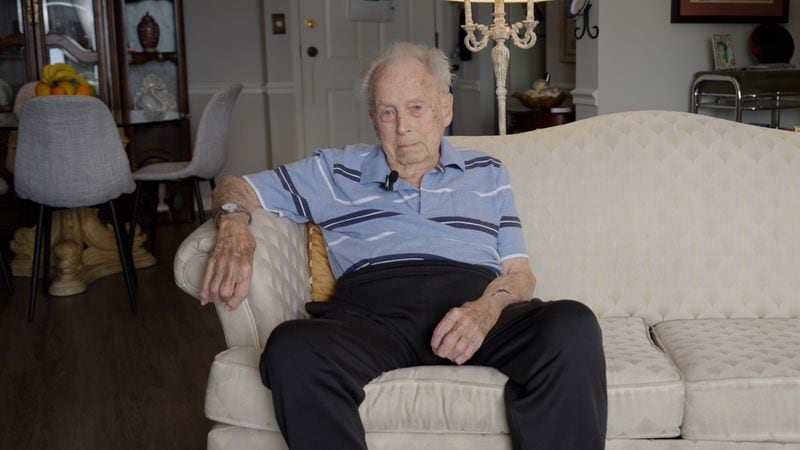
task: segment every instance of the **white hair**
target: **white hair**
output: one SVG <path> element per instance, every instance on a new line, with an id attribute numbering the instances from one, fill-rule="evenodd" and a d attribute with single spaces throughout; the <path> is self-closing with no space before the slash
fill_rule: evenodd
<path id="1" fill-rule="evenodd" d="M 449 93 L 453 78 L 448 57 L 439 49 L 420 44 L 400 41 L 394 43 L 380 52 L 368 62 L 363 71 L 357 89 L 360 98 L 366 101 L 372 108 L 374 80 L 375 74 L 388 63 L 394 60 L 406 58 L 416 59 L 422 63 L 433 78 L 441 96 Z"/>

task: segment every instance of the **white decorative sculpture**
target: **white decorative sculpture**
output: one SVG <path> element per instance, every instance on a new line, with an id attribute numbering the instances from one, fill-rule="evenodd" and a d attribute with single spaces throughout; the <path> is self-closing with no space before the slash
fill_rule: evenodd
<path id="1" fill-rule="evenodd" d="M 135 97 L 134 102 L 137 108 L 144 110 L 146 116 L 162 114 L 165 112 L 175 110 L 177 104 L 175 96 L 168 92 L 166 88 L 166 83 L 160 78 L 152 73 L 144 77 L 141 87 Z"/>

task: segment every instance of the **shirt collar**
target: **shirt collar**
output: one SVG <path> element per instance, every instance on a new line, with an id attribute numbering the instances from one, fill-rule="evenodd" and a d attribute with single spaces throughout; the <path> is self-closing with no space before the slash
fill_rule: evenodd
<path id="1" fill-rule="evenodd" d="M 361 168 L 361 183 L 364 184 L 373 182 L 384 183 L 390 170 L 381 146 L 377 146 L 363 160 Z M 454 148 L 445 138 L 442 138 L 440 144 L 440 158 L 439 163 L 432 169 L 443 173 L 445 167 L 454 167 L 459 168 L 462 172 L 466 170 L 462 153 Z"/>
<path id="2" fill-rule="evenodd" d="M 462 172 L 465 171 L 465 165 L 462 152 L 458 151 L 450 144 L 448 140 L 443 137 L 440 146 L 440 161 L 439 166 L 446 167 L 458 167 Z"/>

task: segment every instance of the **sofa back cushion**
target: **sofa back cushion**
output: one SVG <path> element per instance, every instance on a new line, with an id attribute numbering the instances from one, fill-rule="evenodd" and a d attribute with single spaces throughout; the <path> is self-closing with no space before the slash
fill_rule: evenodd
<path id="1" fill-rule="evenodd" d="M 800 133 L 768 129 L 689 113 L 654 111 L 640 111 L 600 116 L 557 127 L 516 135 L 449 138 L 454 145 L 476 147 L 500 158 L 508 167 L 525 232 L 531 264 L 538 281 L 536 295 L 545 299 L 572 298 L 585 302 L 601 317 L 639 316 L 652 323 L 668 319 L 754 317 L 800 317 Z"/>

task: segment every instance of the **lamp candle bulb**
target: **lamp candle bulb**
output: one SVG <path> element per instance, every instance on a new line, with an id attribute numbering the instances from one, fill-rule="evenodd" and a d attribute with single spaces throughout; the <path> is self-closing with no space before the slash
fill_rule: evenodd
<path id="1" fill-rule="evenodd" d="M 472 25 L 473 23 L 472 17 L 471 0 L 465 0 L 465 6 L 464 4 L 465 12 L 465 25 Z"/>
<path id="2" fill-rule="evenodd" d="M 526 19 L 527 21 L 531 21 L 533 20 L 534 10 L 534 0 L 528 0 L 527 5 L 527 12 Z"/>

